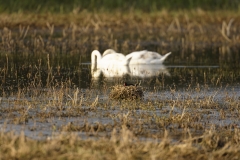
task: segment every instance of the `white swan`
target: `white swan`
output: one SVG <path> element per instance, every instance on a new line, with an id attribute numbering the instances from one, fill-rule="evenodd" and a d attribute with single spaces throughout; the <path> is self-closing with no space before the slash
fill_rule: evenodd
<path id="1" fill-rule="evenodd" d="M 129 70 L 127 65 L 128 65 L 131 58 L 126 58 L 124 54 L 118 53 L 112 49 L 107 49 L 103 54 L 103 56 L 101 56 L 100 52 L 96 50 L 93 51 L 91 57 L 92 64 L 91 68 L 92 78 L 94 79 L 98 79 L 96 78 L 100 77 L 101 73 L 103 73 L 103 76 L 107 78 L 121 77 L 127 74 L 128 74 Z M 97 60 L 96 58 L 97 56 Z"/>
<path id="2" fill-rule="evenodd" d="M 111 49 L 109 49 L 105 51 L 103 57 L 98 50 L 94 50 L 91 55 L 91 61 L 92 65 L 96 63 L 97 63 L 97 67 L 99 65 L 111 66 L 116 65 L 128 65 L 130 60 L 131 60 L 131 57 L 126 58 L 123 54 L 119 53 L 117 53 L 113 50 Z M 96 58 L 97 56 L 97 60 Z"/>
<path id="3" fill-rule="evenodd" d="M 167 57 L 172 53 L 170 52 L 168 53 L 163 56 L 159 54 L 156 52 L 149 51 L 145 50 L 141 51 L 136 51 L 131 53 L 127 55 L 126 56 L 127 59 L 131 58 L 130 62 L 129 63 L 130 65 L 135 64 L 162 64 Z"/>

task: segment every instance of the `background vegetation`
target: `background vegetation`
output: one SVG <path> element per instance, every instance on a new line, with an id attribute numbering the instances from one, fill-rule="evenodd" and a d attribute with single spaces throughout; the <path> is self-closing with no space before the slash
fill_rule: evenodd
<path id="1" fill-rule="evenodd" d="M 201 8 L 205 10 L 232 10 L 236 11 L 240 9 L 239 8 L 240 0 L 150 0 L 152 1 L 146 0 L 134 0 L 130 1 L 126 0 L 114 0 L 116 1 L 108 0 L 88 0 L 90 1 L 82 0 L 44 0 L 40 1 L 24 0 L 19 1 L 13 0 L 4 1 L 6 0 L 0 0 L 0 12 L 6 12 L 10 13 L 15 12 L 39 12 L 66 13 L 71 12 L 76 9 L 79 11 L 85 10 L 92 11 L 102 11 L 100 10 L 109 11 L 115 10 L 128 11 L 133 9 L 140 10 L 146 12 L 150 12 L 162 9 L 176 10 Z"/>

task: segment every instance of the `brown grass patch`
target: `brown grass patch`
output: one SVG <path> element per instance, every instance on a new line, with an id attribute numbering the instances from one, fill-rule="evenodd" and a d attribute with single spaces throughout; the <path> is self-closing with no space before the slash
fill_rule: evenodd
<path id="1" fill-rule="evenodd" d="M 142 87 L 138 86 L 128 86 L 117 85 L 113 86 L 109 96 L 111 100 L 112 99 L 118 100 L 121 99 L 131 99 L 129 100 L 138 99 L 142 99 L 144 95 L 143 92 Z"/>

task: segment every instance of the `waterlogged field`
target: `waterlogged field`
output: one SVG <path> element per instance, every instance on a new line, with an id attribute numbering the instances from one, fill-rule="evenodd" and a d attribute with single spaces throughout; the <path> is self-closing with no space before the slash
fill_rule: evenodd
<path id="1" fill-rule="evenodd" d="M 111 15 L 86 13 L 69 15 L 7 15 L 8 19 L 2 14 L 0 50 L 1 54 L 0 61 L 0 96 L 0 125 L 1 129 L 0 138 L 0 159 L 44 159 L 48 158 L 63 159 L 240 159 L 240 123 L 239 118 L 240 87 L 239 44 L 240 40 L 239 17 L 231 13 L 223 15 L 215 13 L 210 14 L 199 10 L 198 12 L 188 13 L 181 13 L 174 15 L 163 12 L 150 15 L 144 13 L 124 15 L 117 13 Z M 132 51 L 146 49 L 165 54 L 171 51 L 172 53 L 166 60 L 163 65 L 149 65 L 121 67 L 117 70 L 124 70 L 123 74 L 115 74 L 114 69 L 104 70 L 92 68 L 90 57 L 92 50 L 98 49 L 102 52 L 108 48 L 112 48 L 119 52 L 126 54 Z M 143 90 L 144 98 L 136 100 L 116 100 L 108 98 L 114 85 L 123 85 L 124 81 L 135 83 L 139 83 Z"/>

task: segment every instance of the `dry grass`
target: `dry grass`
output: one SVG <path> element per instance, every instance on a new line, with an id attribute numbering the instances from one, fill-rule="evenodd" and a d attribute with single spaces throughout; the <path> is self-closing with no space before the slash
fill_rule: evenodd
<path id="1" fill-rule="evenodd" d="M 153 159 L 210 159 L 238 159 L 240 149 L 239 114 L 239 100 L 237 96 L 237 92 L 229 94 L 227 90 L 218 91 L 211 93 L 207 92 L 200 86 L 194 86 L 183 92 L 174 88 L 170 91 L 153 91 L 152 96 L 148 90 L 142 101 L 124 101 L 112 100 L 102 97 L 107 97 L 111 92 L 111 88 L 103 88 L 104 91 L 99 92 L 94 89 L 84 90 L 76 88 L 75 89 L 69 88 L 69 84 L 63 82 L 60 87 L 50 87 L 46 90 L 32 87 L 30 97 L 29 94 L 30 88 L 21 89 L 17 92 L 11 92 L 10 96 L 2 96 L 0 110 L 1 114 L 0 155 L 0 159 L 49 159 L 53 158 L 60 159 Z M 222 96 L 223 101 L 217 99 Z M 172 97 L 168 95 L 172 92 Z"/>
<path id="2" fill-rule="evenodd" d="M 232 99 L 227 94 L 228 100 L 224 105 L 215 100 L 208 97 L 198 100 L 190 97 L 183 100 L 179 99 L 171 100 L 152 100 L 139 102 L 129 101 L 124 101 L 120 102 L 116 101 L 103 100 L 96 95 L 94 90 L 85 91 L 85 96 L 78 89 L 72 90 L 63 86 L 62 89 L 48 89 L 47 93 L 35 94 L 40 96 L 27 97 L 25 91 L 19 92 L 17 97 L 14 101 L 3 98 L 1 101 L 1 110 L 2 122 L 7 118 L 6 125 L 1 132 L 0 141 L 0 151 L 1 159 L 29 159 L 36 158 L 40 159 L 51 158 L 58 158 L 77 159 L 81 158 L 98 159 L 147 159 L 152 158 L 177 159 L 210 159 L 208 158 L 217 159 L 234 158 L 239 156 L 239 124 L 220 125 L 211 123 L 212 120 L 218 120 L 231 119 L 233 122 L 239 119 L 238 113 L 239 101 Z M 26 126 L 30 133 L 40 133 L 44 131 L 49 133 L 49 140 L 44 136 L 35 136 L 35 138 L 42 137 L 41 141 L 28 138 L 22 133 L 21 135 L 17 134 L 21 130 L 17 130 L 15 135 L 13 132 L 5 133 L 4 129 L 13 124 L 20 126 Z M 87 139 L 81 139 L 79 133 L 85 135 Z M 41 125 L 49 126 L 48 129 L 42 129 Z M 32 122 L 37 123 L 31 127 Z M 69 123 L 65 120 L 72 120 Z M 33 92 L 40 92 L 36 90 Z M 150 140 L 143 140 L 146 138 Z"/>
<path id="3" fill-rule="evenodd" d="M 238 159 L 240 155 L 239 136 L 239 130 L 235 130 L 233 137 L 228 142 L 219 136 L 219 133 L 213 129 L 208 130 L 201 136 L 192 137 L 190 136 L 181 142 L 172 143 L 167 131 L 166 131 L 163 139 L 159 142 L 158 141 L 152 142 L 141 142 L 134 136 L 132 132 L 127 129 L 124 125 L 119 133 L 114 129 L 110 139 L 88 140 L 82 140 L 75 134 L 69 134 L 67 135 L 63 133 L 57 136 L 53 139 L 38 142 L 27 138 L 22 134 L 19 136 L 12 133 L 1 134 L 0 139 L 1 151 L 0 158 L 3 159 L 67 159 L 142 159 L 213 159 Z"/>
<path id="4" fill-rule="evenodd" d="M 163 9 L 163 11 L 150 14 L 142 13 L 127 13 L 123 14 L 118 12 L 106 13 L 95 13 L 81 12 L 77 14 L 20 14 L 2 14 L 0 18 L 0 26 L 2 29 L 0 33 L 1 40 L 0 49 L 1 53 L 11 53 L 28 55 L 29 54 L 39 55 L 46 54 L 56 57 L 51 54 L 66 54 L 71 55 L 76 54 L 88 57 L 92 50 L 97 49 L 102 51 L 108 48 L 112 48 L 118 51 L 126 54 L 134 50 L 147 49 L 156 51 L 162 53 L 172 52 L 181 50 L 182 57 L 188 57 L 188 61 L 196 61 L 196 52 L 201 53 L 206 49 L 213 48 L 212 52 L 219 48 L 220 54 L 223 59 L 229 52 L 229 47 L 236 51 L 239 44 L 239 16 L 231 12 L 222 13 L 216 12 L 206 12 L 201 10 L 184 12 L 169 12 Z"/>

